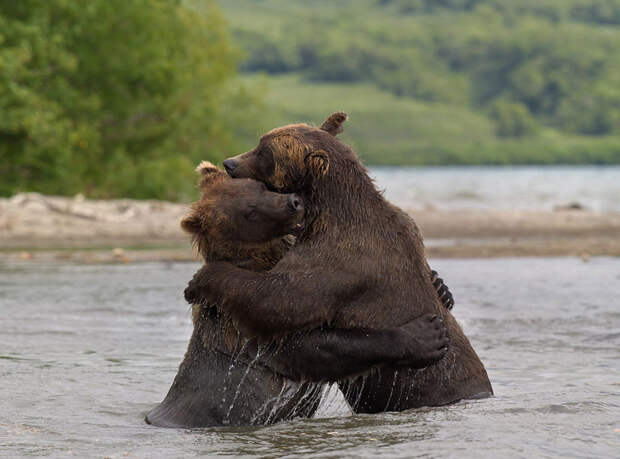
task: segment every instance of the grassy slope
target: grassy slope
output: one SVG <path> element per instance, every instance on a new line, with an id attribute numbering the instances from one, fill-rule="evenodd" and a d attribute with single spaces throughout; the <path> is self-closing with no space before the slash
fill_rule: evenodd
<path id="1" fill-rule="evenodd" d="M 495 135 L 494 124 L 485 112 L 472 108 L 461 100 L 452 104 L 427 102 L 409 98 L 397 97 L 369 83 L 314 83 L 294 73 L 277 75 L 245 75 L 250 87 L 266 93 L 266 107 L 263 129 L 304 120 L 318 125 L 329 114 L 337 110 L 344 110 L 351 116 L 342 139 L 353 145 L 366 162 L 373 164 L 473 164 L 494 163 L 498 164 L 521 163 L 620 163 L 620 139 L 616 137 L 592 137 L 566 134 L 544 127 L 535 136 L 513 139 L 500 138 Z M 345 6 L 359 12 L 375 2 L 367 0 L 342 0 L 334 7 L 334 2 L 319 0 L 306 4 L 268 0 L 227 0 L 219 2 L 233 29 L 260 31 L 278 29 L 291 23 L 299 12 L 305 15 L 312 8 L 312 16 L 333 18 Z M 393 30 L 411 26 L 411 19 L 400 18 L 382 10 L 374 9 L 372 18 L 378 29 L 388 26 Z M 441 23 L 444 14 L 434 15 L 433 20 Z M 256 138 L 247 138 L 247 146 L 254 144 Z M 445 16 L 446 20 L 454 20 L 452 16 Z"/>
<path id="2" fill-rule="evenodd" d="M 318 125 L 332 112 L 342 110 L 351 115 L 341 139 L 355 147 L 356 151 L 370 164 L 453 164 L 578 162 L 611 162 L 618 149 L 617 138 L 592 138 L 564 135 L 550 129 L 543 132 L 537 137 L 523 140 L 500 140 L 494 136 L 492 123 L 488 118 L 465 107 L 425 103 L 406 98 L 399 98 L 370 84 L 309 83 L 293 73 L 284 76 L 246 75 L 244 79 L 248 85 L 265 90 L 267 107 L 263 127 L 264 131 L 274 126 L 303 121 Z M 247 141 L 248 147 L 257 141 L 255 137 Z M 600 160 L 606 153 L 609 161 Z"/>

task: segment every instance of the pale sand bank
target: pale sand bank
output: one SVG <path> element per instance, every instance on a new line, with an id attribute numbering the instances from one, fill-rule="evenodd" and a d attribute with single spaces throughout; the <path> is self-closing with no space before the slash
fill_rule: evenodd
<path id="1" fill-rule="evenodd" d="M 0 261 L 23 260 L 97 262 L 166 260 L 175 261 L 195 260 L 187 236 L 179 228 L 179 220 L 187 211 L 188 205 L 160 201 L 114 200 L 89 200 L 81 198 L 51 197 L 30 193 L 17 195 L 9 199 L 0 199 Z M 424 234 L 428 257 L 552 256 L 575 256 L 586 257 L 598 255 L 620 256 L 620 214 L 602 214 L 581 210 L 569 210 L 546 212 L 509 211 L 477 211 L 414 210 L 410 212 Z"/>

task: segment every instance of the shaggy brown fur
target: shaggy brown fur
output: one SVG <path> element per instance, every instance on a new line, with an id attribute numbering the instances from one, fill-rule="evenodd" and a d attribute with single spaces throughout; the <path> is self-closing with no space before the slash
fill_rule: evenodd
<path id="1" fill-rule="evenodd" d="M 262 270 L 268 269 L 276 264 L 294 243 L 294 237 L 289 235 L 302 228 L 303 216 L 303 206 L 298 198 L 298 212 L 288 206 L 288 202 L 294 202 L 297 197 L 268 192 L 262 183 L 250 179 L 233 181 L 227 174 L 210 163 L 205 161 L 198 166 L 197 170 L 202 176 L 199 185 L 201 192 L 201 199 L 192 205 L 190 213 L 181 222 L 181 227 L 192 236 L 193 244 L 204 260 L 215 261 L 228 261 L 244 265 L 247 269 Z"/>
<path id="2" fill-rule="evenodd" d="M 418 365 L 436 360 L 437 349 L 446 344 L 445 329 L 438 321 L 427 317 L 393 330 L 316 329 L 309 332 L 290 334 L 278 342 L 259 347 L 257 340 L 247 341 L 231 323 L 213 307 L 194 305 L 193 310 L 194 330 L 185 358 L 164 401 L 147 415 L 147 422 L 160 426 L 175 427 L 193 427 L 229 424 L 236 425 L 269 423 L 300 416 L 312 416 L 320 399 L 322 385 L 310 382 L 297 383 L 292 380 L 332 380 L 360 373 L 379 365 Z M 225 260 L 255 271 L 265 270 L 274 266 L 291 246 L 295 239 L 287 234 L 299 230 L 303 221 L 303 204 L 296 194 L 285 195 L 267 191 L 262 183 L 251 180 L 233 180 L 210 163 L 202 163 L 197 170 L 201 173 L 201 197 L 181 223 L 182 227 L 191 234 L 195 245 L 205 260 Z"/>
<path id="3" fill-rule="evenodd" d="M 236 178 L 249 177 L 262 181 L 271 189 L 281 192 L 296 192 L 302 196 L 306 205 L 306 225 L 296 244 L 270 272 L 251 273 L 224 262 L 210 263 L 197 273 L 186 291 L 186 299 L 193 301 L 204 299 L 214 303 L 258 334 L 270 336 L 289 331 L 312 328 L 325 323 L 342 328 L 379 328 L 396 327 L 428 313 L 442 316 L 448 328 L 452 342 L 446 357 L 435 365 L 422 369 L 382 370 L 368 377 L 343 384 L 347 397 L 357 411 L 374 412 L 448 403 L 461 399 L 489 395 L 492 389 L 483 365 L 450 312 L 440 306 L 425 257 L 421 235 L 413 220 L 401 210 L 387 202 L 377 190 L 355 153 L 332 134 L 339 131 L 338 120 L 346 120 L 346 114 L 336 113 L 324 123 L 325 130 L 298 124 L 275 129 L 264 135 L 254 150 L 223 162 L 229 174 Z"/>

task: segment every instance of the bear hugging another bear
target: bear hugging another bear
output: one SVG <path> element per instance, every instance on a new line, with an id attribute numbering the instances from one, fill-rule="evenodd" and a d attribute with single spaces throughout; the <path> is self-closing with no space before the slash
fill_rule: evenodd
<path id="1" fill-rule="evenodd" d="M 444 356 L 447 342 L 445 329 L 435 316 L 426 315 L 394 329 L 337 329 L 324 327 L 291 333 L 260 347 L 257 340 L 247 340 L 230 321 L 228 316 L 219 312 L 216 307 L 193 305 L 194 330 L 184 359 L 164 401 L 147 414 L 146 419 L 151 424 L 168 427 L 199 427 L 219 425 L 266 424 L 301 416 L 308 417 L 314 413 L 321 398 L 323 381 L 343 380 L 380 366 L 408 366 L 423 367 Z M 184 230 L 191 234 L 195 247 L 206 261 L 227 261 L 245 269 L 264 271 L 273 267 L 295 243 L 293 235 L 303 229 L 304 215 L 303 201 L 298 195 L 269 192 L 261 182 L 248 179 L 234 180 L 211 164 L 204 161 L 199 167 L 201 197 L 181 223 Z M 449 307 L 451 299 L 445 287 L 438 283 L 437 287 Z"/>
<path id="2" fill-rule="evenodd" d="M 297 193 L 305 204 L 305 224 L 294 245 L 270 271 L 255 272 L 221 261 L 209 262 L 197 272 L 185 292 L 188 302 L 213 304 L 248 333 L 267 339 L 302 330 L 311 330 L 326 324 L 337 329 L 388 329 L 401 326 L 426 314 L 435 314 L 443 318 L 451 340 L 447 354 L 436 364 L 423 368 L 408 367 L 399 369 L 384 367 L 356 379 L 349 378 L 338 383 L 355 412 L 378 412 L 447 404 L 461 399 L 489 396 L 492 390 L 485 368 L 451 313 L 441 305 L 433 285 L 432 273 L 425 259 L 422 238 L 413 220 L 400 209 L 390 204 L 376 188 L 353 150 L 336 138 L 348 116 L 335 112 L 319 129 L 302 123 L 274 129 L 262 137 L 257 148 L 223 162 L 227 172 L 232 178 L 251 178 L 264 183 L 269 190 L 281 193 Z"/>

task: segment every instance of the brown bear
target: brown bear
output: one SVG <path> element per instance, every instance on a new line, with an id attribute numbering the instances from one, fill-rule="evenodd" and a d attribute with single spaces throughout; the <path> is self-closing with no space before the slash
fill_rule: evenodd
<path id="1" fill-rule="evenodd" d="M 257 334 L 267 336 L 325 325 L 337 328 L 386 328 L 397 327 L 425 314 L 432 313 L 442 316 L 452 342 L 447 355 L 435 365 L 420 369 L 410 367 L 397 370 L 385 367 L 360 378 L 343 380 L 341 386 L 348 401 L 356 412 L 378 412 L 446 404 L 462 399 L 492 395 L 492 388 L 485 369 L 462 330 L 447 308 L 442 308 L 432 284 L 433 278 L 425 258 L 422 238 L 416 224 L 405 212 L 389 203 L 375 187 L 355 152 L 336 138 L 348 116 L 340 112 L 332 115 L 318 128 L 303 124 L 288 125 L 268 132 L 254 149 L 223 162 L 227 171 L 232 178 L 251 178 L 262 181 L 273 191 L 300 194 L 305 204 L 305 226 L 296 243 L 269 272 L 250 272 L 225 262 L 207 263 L 194 277 L 186 290 L 186 299 L 191 302 L 208 301 Z"/>
<path id="2" fill-rule="evenodd" d="M 423 366 L 438 359 L 445 353 L 446 333 L 440 322 L 430 316 L 393 330 L 350 330 L 319 329 L 304 333 L 291 334 L 276 342 L 260 346 L 256 340 L 248 341 L 225 316 L 212 307 L 193 306 L 194 331 L 184 360 L 164 401 L 147 414 L 146 419 L 151 424 L 168 427 L 198 427 L 228 424 L 235 425 L 261 424 L 313 414 L 320 400 L 322 385 L 314 382 L 296 383 L 292 379 L 334 380 L 363 372 L 381 364 Z M 304 207 L 301 198 L 295 194 L 281 194 L 268 191 L 263 183 L 252 180 L 234 180 L 211 164 L 204 162 L 199 166 L 201 199 L 193 205 L 189 215 L 182 220 L 182 228 L 191 234 L 195 246 L 205 260 L 225 260 L 248 269 L 263 271 L 273 267 L 293 244 L 293 234 L 303 229 Z M 288 358 L 291 351 L 295 352 L 295 358 Z"/>

